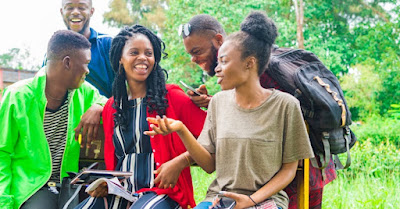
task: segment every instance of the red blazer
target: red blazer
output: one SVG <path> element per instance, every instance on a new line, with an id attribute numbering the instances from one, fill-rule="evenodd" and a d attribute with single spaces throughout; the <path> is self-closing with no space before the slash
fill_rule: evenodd
<path id="1" fill-rule="evenodd" d="M 168 92 L 166 96 L 169 106 L 166 110 L 166 117 L 176 119 L 181 121 L 186 125 L 193 135 L 197 138 L 201 132 L 204 122 L 206 116 L 206 112 L 197 107 L 183 91 L 178 85 L 168 84 L 166 86 Z M 172 189 L 159 189 L 156 184 L 154 188 L 144 188 L 136 192 L 139 192 L 152 191 L 158 194 L 166 194 L 175 201 L 179 203 L 182 208 L 195 207 L 192 182 L 189 166 L 181 172 L 176 186 Z M 150 138 L 151 145 L 153 150 L 157 169 L 164 163 L 185 152 L 186 150 L 180 138 L 175 132 L 166 136 L 158 135 Z M 117 162 L 114 145 L 112 139 L 114 128 L 114 118 L 113 114 L 117 111 L 112 106 L 114 102 L 113 96 L 108 101 L 104 107 L 102 115 L 105 136 L 104 153 L 105 162 L 107 170 L 114 170 Z M 156 112 L 151 113 L 147 112 L 147 116 L 156 117 Z"/>

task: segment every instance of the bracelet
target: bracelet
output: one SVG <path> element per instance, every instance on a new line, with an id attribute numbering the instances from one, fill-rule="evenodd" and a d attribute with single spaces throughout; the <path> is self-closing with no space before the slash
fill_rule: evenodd
<path id="1" fill-rule="evenodd" d="M 184 156 L 188 162 L 188 166 L 191 166 L 191 164 L 189 159 L 185 154 Z"/>
<path id="2" fill-rule="evenodd" d="M 257 203 L 252 199 L 250 195 L 248 195 L 249 199 L 255 204 L 256 207 L 257 205 Z"/>

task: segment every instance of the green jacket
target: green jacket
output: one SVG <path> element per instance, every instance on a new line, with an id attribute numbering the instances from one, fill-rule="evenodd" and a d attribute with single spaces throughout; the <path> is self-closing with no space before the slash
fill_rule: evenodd
<path id="1" fill-rule="evenodd" d="M 52 170 L 52 162 L 50 150 L 44 131 L 43 126 L 45 110 L 47 102 L 45 95 L 45 89 L 46 79 L 45 68 L 42 68 L 34 78 L 23 80 L 16 83 L 8 87 L 4 92 L 0 107 L 0 204 L 0 208 L 20 208 L 22 204 L 47 183 L 50 178 Z M 69 104 L 67 139 L 61 167 L 61 179 L 67 175 L 66 171 L 78 171 L 78 165 L 80 149 L 80 145 L 74 138 L 74 129 L 79 123 L 80 119 L 83 114 L 91 105 L 96 103 L 103 106 L 106 101 L 105 97 L 100 96 L 99 91 L 85 81 L 80 88 L 73 90 Z"/>

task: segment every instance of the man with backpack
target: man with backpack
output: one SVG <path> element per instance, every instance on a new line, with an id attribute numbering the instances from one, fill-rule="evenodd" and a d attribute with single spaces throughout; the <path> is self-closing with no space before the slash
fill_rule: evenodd
<path id="1" fill-rule="evenodd" d="M 221 24 L 214 18 L 208 15 L 203 14 L 192 17 L 189 22 L 180 26 L 179 33 L 183 38 L 183 42 L 186 50 L 191 56 L 191 60 L 200 66 L 208 75 L 213 76 L 215 73 L 214 69 L 217 65 L 217 53 L 224 40 L 225 32 Z M 326 167 L 321 170 L 310 165 L 310 208 L 321 208 L 323 187 L 336 178 L 336 174 L 333 162 L 331 159 Z M 202 85 L 196 90 L 202 95 L 198 96 L 189 90 L 188 93 L 194 103 L 200 107 L 207 107 L 211 97 L 207 93 L 206 85 Z M 285 190 L 290 199 L 289 208 L 292 209 L 297 208 L 297 183 L 296 178 Z M 261 85 L 265 88 L 274 88 L 285 91 L 281 87 L 270 75 L 265 72 L 260 78 Z"/>

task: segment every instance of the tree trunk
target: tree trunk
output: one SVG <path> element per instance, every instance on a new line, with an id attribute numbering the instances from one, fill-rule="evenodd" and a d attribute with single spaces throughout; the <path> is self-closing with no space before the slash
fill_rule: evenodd
<path id="1" fill-rule="evenodd" d="M 296 17 L 297 29 L 297 36 L 298 48 L 303 49 L 304 49 L 304 38 L 303 34 L 304 16 L 304 5 L 303 0 L 293 0 L 295 8 Z"/>

